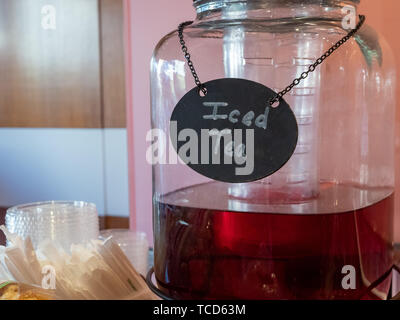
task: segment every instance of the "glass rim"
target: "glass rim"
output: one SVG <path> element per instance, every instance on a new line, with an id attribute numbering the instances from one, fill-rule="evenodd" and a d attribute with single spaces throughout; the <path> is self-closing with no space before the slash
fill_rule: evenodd
<path id="1" fill-rule="evenodd" d="M 77 208 L 88 208 L 97 210 L 97 205 L 91 202 L 82 201 L 68 200 L 53 200 L 51 201 L 44 201 L 34 202 L 13 206 L 7 209 L 6 214 L 17 214 L 22 212 L 29 213 L 36 213 L 25 210 L 28 209 L 38 209 L 38 208 L 47 206 L 52 205 L 60 205 L 69 206 Z"/>
<path id="2" fill-rule="evenodd" d="M 195 6 L 201 3 L 214 2 L 227 2 L 225 3 L 234 2 L 263 2 L 261 1 L 268 2 L 273 2 L 273 0 L 192 0 L 192 1 Z M 315 2 L 321 2 L 319 3 L 330 2 L 350 2 L 355 4 L 359 4 L 361 0 L 305 0 L 300 3 L 302 4 L 307 4 Z M 275 0 L 276 2 L 282 0 Z M 291 0 L 294 4 L 293 0 Z"/>
<path id="3" fill-rule="evenodd" d="M 344 6 L 345 4 L 357 6 L 359 5 L 361 0 L 304 0 L 297 2 L 295 2 L 299 0 L 193 0 L 193 5 L 196 11 L 204 11 L 213 10 L 225 7 L 226 5 L 242 3 L 246 3 L 249 5 L 257 5 L 255 4 L 264 5 L 280 6 L 289 5 L 294 6 L 301 5 L 305 5 L 336 6 Z"/>

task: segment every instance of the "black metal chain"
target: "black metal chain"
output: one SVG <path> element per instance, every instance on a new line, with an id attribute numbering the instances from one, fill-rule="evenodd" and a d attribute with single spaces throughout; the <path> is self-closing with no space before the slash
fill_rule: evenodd
<path id="1" fill-rule="evenodd" d="M 207 90 L 204 86 L 200 81 L 192 61 L 190 60 L 191 56 L 184 40 L 183 31 L 186 26 L 190 25 L 194 22 L 192 21 L 188 21 L 181 23 L 178 28 L 178 33 L 184 56 L 187 61 L 189 67 L 194 78 L 196 84 L 199 90 L 199 94 L 201 92 L 205 95 L 207 94 Z"/>
<path id="2" fill-rule="evenodd" d="M 277 103 L 279 104 L 280 99 L 289 92 L 303 80 L 307 78 L 310 73 L 314 72 L 317 67 L 327 58 L 335 51 L 345 43 L 353 36 L 357 33 L 364 23 L 367 18 L 363 15 L 359 15 L 359 21 L 354 29 L 353 29 L 346 35 L 331 47 L 320 57 L 312 64 L 308 68 L 308 70 L 301 73 L 300 77 L 293 80 L 293 82 L 284 89 L 276 94 L 276 96 L 270 100 L 269 99 L 269 104 L 272 106 Z M 207 90 L 205 86 L 201 83 L 197 74 L 186 45 L 183 34 L 184 28 L 192 24 L 194 21 L 187 21 L 180 24 L 178 28 L 178 33 L 184 56 L 187 61 L 189 67 L 193 76 L 200 93 L 201 92 L 205 95 L 207 94 Z"/>

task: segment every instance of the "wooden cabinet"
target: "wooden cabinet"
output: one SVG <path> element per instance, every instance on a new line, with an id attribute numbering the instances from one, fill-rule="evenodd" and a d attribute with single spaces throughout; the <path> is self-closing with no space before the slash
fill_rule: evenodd
<path id="1" fill-rule="evenodd" d="M 124 17 L 122 0 L 101 0 L 100 3 L 101 48 L 102 76 L 102 101 L 104 113 L 103 116 L 104 120 L 103 124 L 105 128 L 126 127 L 125 83 L 124 48 L 123 25 Z"/>
<path id="2" fill-rule="evenodd" d="M 0 0 L 0 127 L 28 127 L 83 128 L 125 127 L 125 118 L 123 38 L 122 0 Z"/>
<path id="3" fill-rule="evenodd" d="M 104 214 L 116 214 L 106 206 L 109 194 L 99 194 L 106 189 L 105 167 L 113 167 L 113 163 L 106 163 L 106 147 L 110 149 L 103 130 L 31 130 L 22 128 L 126 128 L 123 28 L 123 0 L 0 0 L 0 141 L 7 141 L 0 150 L 3 168 L 0 172 L 0 187 L 2 194 L 0 205 L 0 224 L 4 223 L 5 207 L 26 202 L 34 195 L 39 200 L 68 198 L 69 193 L 75 190 L 77 199 L 86 196 L 81 190 L 99 190 L 97 207 L 104 208 Z M 63 180 L 65 171 L 71 170 L 71 162 L 91 173 L 76 176 L 73 183 Z M 103 217 L 102 222 L 103 226 L 112 226 L 117 219 L 118 226 L 128 226 L 128 218 L 113 218 Z M 51 169 L 46 161 L 54 153 L 62 154 Z M 113 184 L 125 191 L 124 182 L 113 179 Z M 31 172 L 40 172 L 40 178 L 32 178 Z M 41 153 L 36 147 L 28 149 L 27 145 L 40 146 Z M 38 194 L 32 195 L 32 190 L 41 190 Z M 0 231 L 0 244 L 5 240 Z M 81 150 L 72 141 L 79 141 Z M 54 150 L 54 139 L 58 147 Z M 98 180 L 105 184 L 98 186 Z M 99 177 L 96 181 L 89 179 Z M 48 149 L 50 156 L 45 155 Z"/>

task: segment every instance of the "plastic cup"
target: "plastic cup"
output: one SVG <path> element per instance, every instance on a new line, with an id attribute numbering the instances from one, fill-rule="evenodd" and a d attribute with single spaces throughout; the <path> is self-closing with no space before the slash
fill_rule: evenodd
<path id="1" fill-rule="evenodd" d="M 148 257 L 149 245 L 147 239 L 146 234 L 142 232 L 137 232 L 126 229 L 108 229 L 100 232 L 101 237 L 104 239 L 111 237 L 120 247 L 137 271 L 142 275 L 146 275 L 148 266 Z"/>
<path id="2" fill-rule="evenodd" d="M 24 239 L 30 236 L 35 250 L 40 243 L 46 240 L 51 240 L 62 246 L 68 252 L 72 244 L 83 244 L 93 239 L 98 239 L 99 233 L 99 224 L 97 208 L 95 204 L 79 201 L 51 201 L 47 202 L 41 202 L 21 205 L 13 207 L 7 210 L 6 219 L 6 226 L 9 231 L 18 235 Z"/>

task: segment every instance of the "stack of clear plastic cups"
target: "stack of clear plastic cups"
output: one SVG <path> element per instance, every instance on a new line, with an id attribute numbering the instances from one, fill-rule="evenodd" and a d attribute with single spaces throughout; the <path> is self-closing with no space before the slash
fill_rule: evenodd
<path id="1" fill-rule="evenodd" d="M 127 229 L 108 229 L 100 232 L 102 238 L 105 239 L 112 237 L 113 241 L 117 243 L 123 251 L 134 267 L 139 273 L 145 276 L 147 272 L 148 264 L 149 245 L 147 239 L 146 234 L 142 232 L 137 232 L 131 231 Z"/>
<path id="2" fill-rule="evenodd" d="M 6 219 L 6 227 L 12 233 L 16 234 L 24 239 L 30 236 L 35 250 L 42 241 L 49 240 L 61 246 L 69 253 L 72 244 L 84 244 L 93 239 L 98 239 L 99 235 L 99 224 L 97 208 L 95 204 L 78 201 L 51 201 L 47 202 L 40 202 L 16 206 L 7 210 Z"/>

